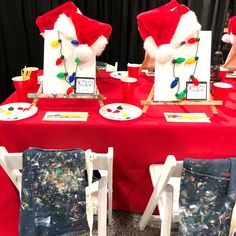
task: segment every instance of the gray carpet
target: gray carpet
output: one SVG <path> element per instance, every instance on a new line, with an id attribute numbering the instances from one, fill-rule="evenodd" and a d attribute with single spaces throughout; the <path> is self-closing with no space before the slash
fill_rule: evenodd
<path id="1" fill-rule="evenodd" d="M 108 227 L 108 236 L 116 236 L 114 235 L 121 236 L 156 236 L 160 235 L 160 223 L 158 222 L 153 222 L 148 225 L 143 232 L 139 228 L 139 224 L 142 214 L 137 214 L 119 211 L 114 211 L 113 214 L 113 221 L 114 223 L 112 225 Z M 178 235 L 178 224 L 173 224 L 172 230 L 172 234 L 170 235 L 174 236 Z"/>
<path id="2" fill-rule="evenodd" d="M 139 223 L 142 215 L 137 213 L 131 213 L 120 211 L 113 211 L 113 223 L 110 227 L 109 225 L 107 231 L 107 236 L 159 236 L 160 234 L 160 223 L 158 222 L 153 222 L 146 227 L 144 231 L 139 230 Z M 178 234 L 178 225 L 179 224 L 175 223 L 172 226 L 172 231 L 171 236 L 177 236 Z M 94 222 L 93 236 L 97 236 L 97 232 L 96 229 L 97 223 L 96 218 Z M 84 236 L 89 236 L 89 233 L 88 233 L 81 235 Z M 78 236 L 75 234 L 70 234 L 70 236 Z"/>

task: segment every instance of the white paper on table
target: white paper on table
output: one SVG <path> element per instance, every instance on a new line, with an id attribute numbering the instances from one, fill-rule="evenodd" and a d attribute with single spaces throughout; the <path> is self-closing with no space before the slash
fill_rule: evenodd
<path id="1" fill-rule="evenodd" d="M 205 114 L 207 113 L 164 113 L 164 115 L 166 119 L 167 122 L 201 122 L 210 123 L 210 118 Z"/>
<path id="2" fill-rule="evenodd" d="M 173 74 L 173 64 L 170 60 L 170 62 L 163 64 L 155 63 L 155 71 L 154 94 L 154 101 L 176 101 L 177 99 L 175 95 L 177 91 L 177 86 L 172 89 L 170 87 L 171 83 L 174 79 Z M 198 62 L 194 76 L 201 82 L 207 82 L 207 101 L 210 97 L 210 70 L 211 48 L 211 31 L 199 31 L 199 38 L 200 38 L 197 55 L 199 58 Z M 175 77 L 180 77 L 180 87 L 179 92 L 182 92 L 186 87 L 186 82 L 189 81 L 189 77 L 193 74 L 195 63 L 186 66 L 184 62 L 175 66 Z M 177 48 L 173 58 L 183 57 L 186 58 L 194 57 L 196 52 L 196 48 L 197 44 L 191 45 L 186 44 Z"/>
<path id="3" fill-rule="evenodd" d="M 60 52 L 60 48 L 59 46 L 55 48 L 51 46 L 51 42 L 58 39 L 58 32 L 55 30 L 46 30 L 44 34 L 44 69 L 43 92 L 45 94 L 66 94 L 67 89 L 71 86 L 63 79 L 57 78 L 56 75 L 60 72 L 65 72 L 65 67 L 64 69 L 63 62 L 59 67 L 55 64 L 57 59 L 61 56 Z M 62 54 L 64 55 L 66 66 L 67 71 L 70 75 L 75 72 L 76 64 L 74 61 L 76 57 L 74 54 L 75 46 L 72 45 L 70 40 L 65 37 L 61 33 L 60 37 L 62 41 Z M 77 77 L 85 77 L 96 78 L 96 56 L 94 55 L 91 59 L 85 62 L 78 65 L 77 73 Z"/>
<path id="4" fill-rule="evenodd" d="M 46 112 L 46 113 L 42 120 L 53 121 L 87 121 L 89 114 L 88 116 L 88 112 L 63 112 L 59 111 L 61 112 Z"/>

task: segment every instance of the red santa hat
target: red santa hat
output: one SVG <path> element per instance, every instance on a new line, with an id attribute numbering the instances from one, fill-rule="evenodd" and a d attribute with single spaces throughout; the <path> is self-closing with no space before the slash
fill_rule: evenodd
<path id="1" fill-rule="evenodd" d="M 88 57 L 91 57 L 92 52 L 97 56 L 101 55 L 106 46 L 108 42 L 108 39 L 111 33 L 112 29 L 110 25 L 94 20 L 82 15 L 78 8 L 74 4 L 74 3 L 69 1 L 54 9 L 49 11 L 36 19 L 36 23 L 38 26 L 42 35 L 45 30 L 57 30 L 67 38 L 70 39 L 77 39 L 81 45 L 75 49 L 75 56 L 78 55 L 81 60 L 86 61 Z"/>
<path id="2" fill-rule="evenodd" d="M 227 43 L 236 44 L 236 16 L 234 16 L 230 18 L 228 25 L 228 33 L 223 35 L 222 37 L 222 41 L 223 41 Z"/>
<path id="3" fill-rule="evenodd" d="M 198 23 L 197 18 L 194 12 L 190 11 L 186 6 L 179 4 L 176 0 L 172 0 L 171 2 L 153 10 L 142 13 L 137 16 L 137 21 L 138 27 L 140 34 L 144 41 L 144 48 L 151 58 L 155 58 L 159 63 L 165 63 L 173 59 L 174 49 L 179 46 L 181 42 L 193 36 L 197 32 L 201 29 L 201 25 Z"/>
<path id="4" fill-rule="evenodd" d="M 36 23 L 41 33 L 44 33 L 45 30 L 50 30 L 54 29 L 54 26 L 58 19 L 61 14 L 65 14 L 68 18 L 72 13 L 73 12 L 77 12 L 77 8 L 74 4 L 73 2 L 69 1 L 65 3 L 52 10 L 51 10 L 40 16 L 36 19 Z"/>
<path id="5" fill-rule="evenodd" d="M 102 53 L 106 46 L 108 42 L 109 37 L 112 31 L 112 29 L 110 25 L 105 23 L 100 22 L 96 20 L 89 18 L 81 14 L 72 14 L 71 17 L 73 23 L 76 31 L 77 38 L 79 42 L 79 44 L 85 44 L 92 48 L 95 54 L 98 56 Z"/>

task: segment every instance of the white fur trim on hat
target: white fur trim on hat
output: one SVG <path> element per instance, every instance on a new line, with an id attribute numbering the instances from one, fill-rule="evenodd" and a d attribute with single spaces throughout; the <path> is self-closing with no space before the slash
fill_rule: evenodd
<path id="1" fill-rule="evenodd" d="M 155 58 L 158 62 L 162 64 L 173 59 L 175 48 L 179 46 L 181 42 L 189 38 L 194 36 L 195 33 L 201 29 L 201 25 L 198 23 L 197 18 L 194 12 L 193 11 L 189 11 L 181 17 L 175 32 L 171 40 L 170 44 L 165 44 L 161 45 L 158 47 L 155 42 L 151 36 L 147 37 L 144 42 L 144 48 L 151 58 Z"/>
<path id="2" fill-rule="evenodd" d="M 67 38 L 72 40 L 77 38 L 75 29 L 71 19 L 68 17 L 64 14 L 64 13 L 60 15 L 54 25 L 54 29 L 58 31 L 62 34 Z"/>
<path id="3" fill-rule="evenodd" d="M 91 47 L 93 50 L 96 56 L 100 56 L 105 49 L 105 48 L 108 43 L 108 42 L 107 38 L 102 35 L 100 36 L 99 36 L 97 40 L 91 45 Z"/>
<path id="4" fill-rule="evenodd" d="M 150 36 L 146 38 L 144 42 L 144 48 L 148 54 L 151 58 L 155 58 L 155 51 L 157 50 L 157 46 L 155 42 L 151 36 Z"/>
<path id="5" fill-rule="evenodd" d="M 74 56 L 79 58 L 82 64 L 83 63 L 84 63 L 91 59 L 94 55 L 94 53 L 91 47 L 90 47 L 86 44 L 81 44 L 75 49 L 74 54 Z"/>
<path id="6" fill-rule="evenodd" d="M 231 42 L 230 39 L 230 35 L 228 34 L 224 34 L 222 37 L 222 41 L 226 43 L 230 43 Z"/>
<path id="7" fill-rule="evenodd" d="M 198 23 L 197 18 L 194 12 L 192 11 L 190 11 L 183 15 L 182 15 L 179 22 L 175 32 L 171 40 L 171 44 L 175 47 L 179 46 L 181 42 L 189 38 L 194 36 L 195 33 L 201 29 L 201 25 Z"/>
<path id="8" fill-rule="evenodd" d="M 222 37 L 222 41 L 226 43 L 230 43 L 235 45 L 236 43 L 236 36 L 232 34 L 224 34 Z"/>
<path id="9" fill-rule="evenodd" d="M 156 60 L 158 63 L 163 64 L 169 61 L 172 61 L 173 59 L 174 54 L 175 50 L 173 46 L 170 44 L 164 44 L 157 48 L 157 50 L 155 52 L 155 56 Z"/>
<path id="10" fill-rule="evenodd" d="M 161 64 L 165 63 L 168 61 L 173 59 L 174 49 L 174 48 L 172 45 L 168 44 L 164 44 L 158 47 L 157 47 L 155 42 L 151 36 L 150 36 L 146 38 L 144 42 L 144 48 L 148 54 L 151 58 L 155 58 L 157 62 L 158 62 Z"/>

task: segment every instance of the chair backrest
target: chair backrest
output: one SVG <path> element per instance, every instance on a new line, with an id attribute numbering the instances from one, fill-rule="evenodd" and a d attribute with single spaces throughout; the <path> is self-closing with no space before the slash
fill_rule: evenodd
<path id="1" fill-rule="evenodd" d="M 86 153 L 90 152 L 90 153 L 86 155 L 91 156 L 92 154 L 93 162 L 93 170 L 99 170 L 102 176 L 103 176 L 104 172 L 102 171 L 105 171 L 105 176 L 107 173 L 108 195 L 108 220 L 110 225 L 112 222 L 112 202 L 113 182 L 113 159 L 114 151 L 113 147 L 109 147 L 107 153 L 99 153 L 91 152 L 91 150 L 87 150 Z"/>
<path id="2" fill-rule="evenodd" d="M 148 223 L 156 207 L 159 203 L 161 196 L 166 189 L 168 185 L 168 183 L 176 167 L 176 160 L 174 156 L 172 155 L 168 155 L 164 164 L 165 165 L 151 165 L 150 168 L 151 177 L 154 188 L 153 192 L 150 198 L 143 215 L 140 222 L 140 229 L 144 231 L 144 229 Z M 162 168 L 160 170 L 159 166 L 160 167 Z M 163 211 L 165 210 L 164 208 Z"/>
<path id="3" fill-rule="evenodd" d="M 22 153 L 8 153 L 8 152 L 5 147 L 1 146 L 0 147 L 0 164 L 13 183 L 15 186 L 19 191 L 20 194 L 21 190 L 21 171 L 20 171 L 22 168 Z"/>

